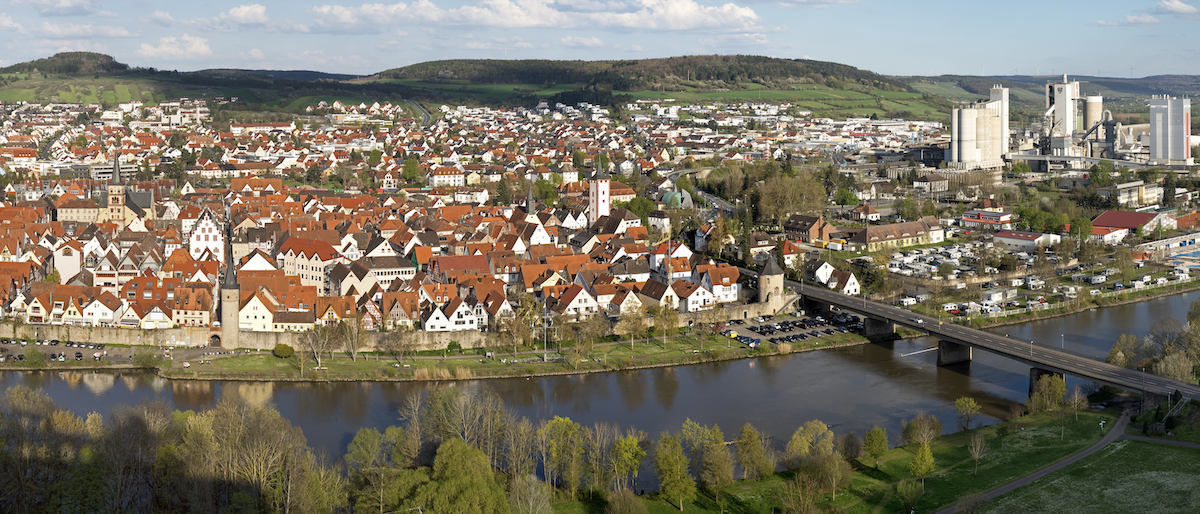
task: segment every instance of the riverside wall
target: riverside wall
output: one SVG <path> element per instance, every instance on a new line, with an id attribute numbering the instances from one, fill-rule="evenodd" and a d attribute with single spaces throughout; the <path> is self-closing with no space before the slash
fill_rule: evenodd
<path id="1" fill-rule="evenodd" d="M 54 325 L 27 325 L 0 324 L 0 338 L 16 338 L 73 341 L 83 341 L 113 345 L 142 346 L 176 346 L 193 347 L 214 345 L 221 337 L 221 329 L 217 327 L 187 327 L 148 330 L 125 328 Z M 499 343 L 499 334 L 473 331 L 429 332 L 419 330 L 412 333 L 422 350 L 440 350 L 455 342 L 465 349 L 493 346 Z M 303 348 L 304 332 L 267 332 L 239 331 L 237 348 L 271 350 L 278 344 L 286 344 L 296 348 Z M 720 308 L 722 320 L 747 319 L 763 315 L 776 314 L 784 302 L 727 306 Z M 684 326 L 706 322 L 712 313 L 706 311 L 698 313 L 679 313 L 679 325 Z M 387 333 L 365 333 L 363 337 L 363 351 L 370 351 L 376 349 L 379 340 Z"/>

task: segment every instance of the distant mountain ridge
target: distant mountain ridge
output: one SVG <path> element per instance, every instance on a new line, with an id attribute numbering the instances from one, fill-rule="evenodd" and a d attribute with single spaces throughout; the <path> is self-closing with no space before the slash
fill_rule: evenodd
<path id="1" fill-rule="evenodd" d="M 792 60 L 759 56 L 735 55 L 699 55 L 633 60 L 589 61 L 541 60 L 493 60 L 471 59 L 431 61 L 383 71 L 377 74 L 379 79 L 456 80 L 465 80 L 477 84 L 578 84 L 625 91 L 654 89 L 687 83 L 705 83 L 709 86 L 737 89 L 747 82 L 776 86 L 792 83 L 815 83 L 824 85 L 831 82 L 867 86 L 875 89 L 913 91 L 902 81 L 843 64 L 801 59 Z"/>
<path id="2" fill-rule="evenodd" d="M 236 69 L 207 69 L 197 71 L 192 73 L 205 74 L 236 73 L 251 74 L 283 79 L 309 82 L 322 80 L 335 81 L 339 81 L 360 78 L 360 75 L 343 74 L 339 74 L 308 70 L 258 70 Z"/>
<path id="3" fill-rule="evenodd" d="M 35 71 L 42 73 L 68 74 L 111 73 L 130 69 L 128 65 L 116 61 L 112 56 L 91 52 L 62 52 L 49 57 L 24 62 L 1 68 L 0 73 L 27 73 Z"/>

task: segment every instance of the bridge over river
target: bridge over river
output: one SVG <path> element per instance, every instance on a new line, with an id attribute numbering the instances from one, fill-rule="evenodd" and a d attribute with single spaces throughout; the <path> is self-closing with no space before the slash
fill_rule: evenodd
<path id="1" fill-rule="evenodd" d="M 1037 345 L 1030 341 L 1023 341 L 919 315 L 906 310 L 842 294 L 825 288 L 788 281 L 788 285 L 796 288 L 807 306 L 836 306 L 841 310 L 858 312 L 864 315 L 867 335 L 876 335 L 892 331 L 898 325 L 922 331 L 940 339 L 938 351 L 938 364 L 943 365 L 971 360 L 971 349 L 978 348 L 1022 362 L 1032 367 L 1030 379 L 1031 387 L 1040 376 L 1052 373 L 1067 374 L 1123 389 L 1165 396 L 1178 390 L 1187 398 L 1200 398 L 1200 386 L 1195 385 L 1109 364 L 1092 358 Z"/>

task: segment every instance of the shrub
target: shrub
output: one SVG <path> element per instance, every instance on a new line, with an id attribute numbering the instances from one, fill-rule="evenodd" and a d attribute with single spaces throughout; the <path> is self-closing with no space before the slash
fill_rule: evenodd
<path id="1" fill-rule="evenodd" d="M 144 368 L 155 367 L 158 365 L 158 359 L 151 350 L 139 349 L 134 352 L 133 362 L 135 366 Z"/>
<path id="2" fill-rule="evenodd" d="M 605 509 L 606 514 L 643 514 L 648 512 L 647 507 L 635 494 L 628 490 L 624 489 L 620 489 L 612 494 L 608 499 L 606 511 Z"/>
<path id="3" fill-rule="evenodd" d="M 31 347 L 25 350 L 25 362 L 26 366 L 36 368 L 46 367 L 46 356 L 39 349 Z"/>
<path id="4" fill-rule="evenodd" d="M 273 355 L 280 358 L 289 358 L 293 356 L 295 352 L 293 348 L 289 345 L 280 343 L 275 346 L 272 351 Z"/>
<path id="5" fill-rule="evenodd" d="M 1178 421 L 1176 416 L 1168 416 L 1165 421 L 1164 425 L 1167 430 L 1171 430 L 1177 427 Z"/>

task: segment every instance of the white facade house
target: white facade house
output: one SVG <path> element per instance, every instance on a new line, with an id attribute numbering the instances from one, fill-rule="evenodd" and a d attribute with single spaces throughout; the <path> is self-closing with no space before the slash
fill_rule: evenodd
<path id="1" fill-rule="evenodd" d="M 214 260 L 218 262 L 225 262 L 224 250 L 225 246 L 224 235 L 219 221 L 211 210 L 205 209 L 196 220 L 188 237 L 189 253 L 194 260 L 203 260 L 207 254 L 209 260 Z"/>

